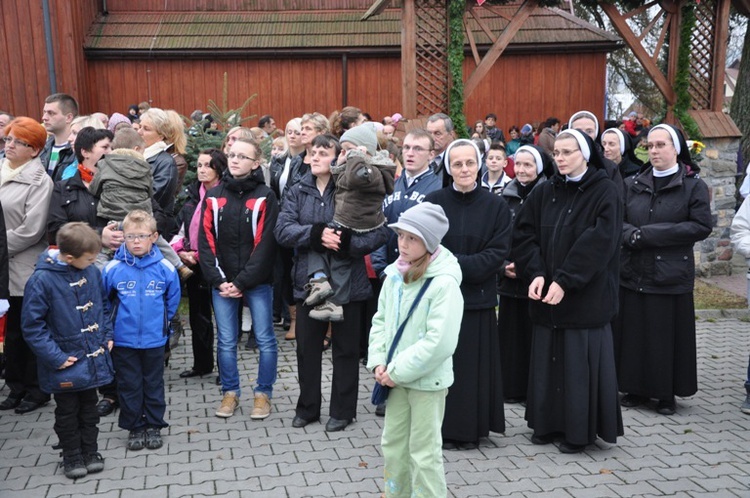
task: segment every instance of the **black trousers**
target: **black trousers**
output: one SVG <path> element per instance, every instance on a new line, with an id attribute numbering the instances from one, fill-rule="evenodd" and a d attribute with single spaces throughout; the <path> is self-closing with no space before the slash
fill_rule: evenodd
<path id="1" fill-rule="evenodd" d="M 43 393 L 39 387 L 36 358 L 23 337 L 21 323 L 21 315 L 23 303 L 23 296 L 13 296 L 8 299 L 10 307 L 7 314 L 6 323 L 6 330 L 4 346 L 4 352 L 6 359 L 5 381 L 10 390 L 10 397 L 23 397 L 29 401 L 40 402 L 47 402 L 50 398 L 49 394 Z"/>
<path id="2" fill-rule="evenodd" d="M 120 409 L 118 424 L 121 428 L 131 431 L 151 427 L 163 428 L 168 426 L 164 419 L 166 408 L 164 385 L 164 346 L 150 349 L 135 349 L 115 346 L 112 351 L 117 378 Z"/>
<path id="3" fill-rule="evenodd" d="M 86 390 L 54 394 L 54 399 L 56 404 L 54 429 L 59 438 L 60 445 L 64 456 L 71 455 L 78 453 L 87 454 L 98 451 L 97 437 L 99 432 L 98 425 L 100 419 L 96 407 L 98 399 L 96 388 Z"/>
<path id="4" fill-rule="evenodd" d="M 362 322 L 363 302 L 352 302 L 343 305 L 344 321 L 332 323 L 332 353 L 333 369 L 330 408 L 330 416 L 339 419 L 351 419 L 356 418 L 359 374 L 359 354 L 360 330 Z M 300 393 L 296 408 L 296 415 L 306 420 L 314 420 L 320 418 L 322 401 L 321 391 L 323 340 L 328 328 L 328 323 L 309 318 L 309 313 L 312 307 L 304 306 L 301 301 L 297 303 L 297 319 L 296 330 L 298 375 L 300 387 Z"/>
<path id="5" fill-rule="evenodd" d="M 204 281 L 199 265 L 192 268 L 195 273 L 187 280 L 186 285 L 189 303 L 189 320 L 192 336 L 193 370 L 202 373 L 212 372 L 214 368 L 214 329 L 212 321 L 212 301 L 211 290 Z"/>

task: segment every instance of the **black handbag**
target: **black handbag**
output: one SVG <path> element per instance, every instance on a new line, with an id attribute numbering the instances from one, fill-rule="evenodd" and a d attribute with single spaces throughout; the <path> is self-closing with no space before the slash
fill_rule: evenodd
<path id="1" fill-rule="evenodd" d="M 404 331 L 406 324 L 432 281 L 432 277 L 427 279 L 419 291 L 405 319 L 399 327 L 389 350 L 387 357 L 386 365 L 390 362 L 395 351 L 397 345 Z M 371 400 L 372 404 L 377 405 L 383 404 L 387 399 L 391 388 L 389 386 L 385 386 L 376 382 L 372 391 Z"/>

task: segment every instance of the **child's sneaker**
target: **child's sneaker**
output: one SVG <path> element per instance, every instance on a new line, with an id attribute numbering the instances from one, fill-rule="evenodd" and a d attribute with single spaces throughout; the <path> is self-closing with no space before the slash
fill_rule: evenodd
<path id="1" fill-rule="evenodd" d="M 327 298 L 334 294 L 334 292 L 326 277 L 321 277 L 317 278 L 313 278 L 309 280 L 308 284 L 305 285 L 305 290 L 309 290 L 309 295 L 303 303 L 308 306 L 315 306 L 323 302 Z"/>
<path id="2" fill-rule="evenodd" d="M 251 414 L 250 418 L 254 420 L 259 420 L 267 418 L 270 414 L 271 410 L 271 403 L 268 395 L 264 393 L 255 393 L 254 398 L 254 407 Z"/>
<path id="3" fill-rule="evenodd" d="M 89 474 L 94 473 L 101 472 L 104 468 L 104 460 L 101 454 L 97 452 L 93 452 L 85 455 L 83 457 L 84 464 L 86 469 Z"/>
<path id="4" fill-rule="evenodd" d="M 324 303 L 317 306 L 309 312 L 309 317 L 315 319 L 315 320 L 336 322 L 343 321 L 343 308 L 329 301 L 325 301 Z"/>
<path id="5" fill-rule="evenodd" d="M 239 399 L 236 393 L 231 391 L 227 391 L 224 395 L 222 402 L 219 408 L 215 414 L 217 417 L 226 418 L 231 417 L 234 413 L 239 404 Z"/>
<path id="6" fill-rule="evenodd" d="M 63 457 L 63 467 L 65 476 L 71 479 L 75 479 L 85 477 L 88 473 L 82 456 L 79 452 L 74 454 Z"/>
<path id="7" fill-rule="evenodd" d="M 145 431 L 142 429 L 138 429 L 136 430 L 131 430 L 129 434 L 127 445 L 127 449 L 133 451 L 137 451 L 143 449 L 145 446 Z"/>
<path id="8" fill-rule="evenodd" d="M 157 449 L 163 446 L 163 441 L 160 433 L 160 429 L 156 427 L 150 427 L 146 429 L 145 440 L 145 444 L 146 448 L 151 449 Z"/>

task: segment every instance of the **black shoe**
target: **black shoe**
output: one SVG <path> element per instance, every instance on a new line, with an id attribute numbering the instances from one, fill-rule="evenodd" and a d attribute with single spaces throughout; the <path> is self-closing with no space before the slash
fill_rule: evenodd
<path id="1" fill-rule="evenodd" d="M 257 342 L 255 338 L 254 334 L 250 334 L 245 345 L 245 349 L 248 350 L 254 350 L 258 348 Z"/>
<path id="2" fill-rule="evenodd" d="M 621 398 L 620 402 L 621 406 L 630 408 L 631 407 L 636 407 L 644 404 L 648 402 L 649 398 L 645 396 L 638 395 L 632 394 L 626 394 Z"/>
<path id="3" fill-rule="evenodd" d="M 104 460 L 100 453 L 95 452 L 84 455 L 83 458 L 84 464 L 88 474 L 101 472 L 104 468 Z"/>
<path id="4" fill-rule="evenodd" d="M 525 403 L 526 399 L 527 398 L 521 397 L 509 397 L 504 399 L 504 402 L 508 404 L 521 404 Z"/>
<path id="5" fill-rule="evenodd" d="M 676 411 L 676 405 L 675 400 L 676 399 L 672 398 L 667 400 L 659 400 L 657 406 L 657 410 L 656 408 L 657 413 L 664 415 L 674 415 Z"/>
<path id="6" fill-rule="evenodd" d="M 215 384 L 218 386 L 222 385 L 221 384 L 221 381 L 220 376 L 217 376 L 215 380 Z"/>
<path id="7" fill-rule="evenodd" d="M 553 443 L 555 438 L 553 434 L 549 434 L 541 436 L 539 435 L 533 434 L 531 437 L 532 444 L 539 445 L 545 445 Z"/>
<path id="8" fill-rule="evenodd" d="M 331 417 L 326 424 L 325 429 L 326 432 L 334 432 L 343 431 L 348 425 L 352 423 L 352 419 L 338 419 Z"/>
<path id="9" fill-rule="evenodd" d="M 0 410 L 8 410 L 17 408 L 21 403 L 23 399 L 23 396 L 17 396 L 9 395 L 0 405 Z"/>
<path id="10" fill-rule="evenodd" d="M 452 440 L 446 439 L 444 439 L 442 445 L 442 449 L 444 450 L 448 450 L 452 451 L 457 450 L 459 449 L 459 445 L 458 442 Z"/>
<path id="11" fill-rule="evenodd" d="M 103 417 L 109 415 L 114 412 L 117 407 L 119 407 L 119 401 L 113 400 L 107 398 L 103 398 L 97 405 L 97 411 L 100 417 Z"/>
<path id="12" fill-rule="evenodd" d="M 145 442 L 146 434 L 142 428 L 137 430 L 132 430 L 130 431 L 127 443 L 127 449 L 133 451 L 137 451 L 141 450 L 145 447 L 146 441 Z"/>
<path id="13" fill-rule="evenodd" d="M 211 372 L 200 372 L 195 370 L 191 368 L 191 369 L 184 371 L 178 375 L 181 378 L 186 378 L 199 377 L 207 374 Z"/>
<path id="14" fill-rule="evenodd" d="M 376 416 L 383 417 L 385 416 L 386 408 L 386 403 L 382 403 L 377 405 L 376 404 L 376 408 L 375 412 Z"/>
<path id="15" fill-rule="evenodd" d="M 81 478 L 86 476 L 88 472 L 84 462 L 84 460 L 80 453 L 76 453 L 75 455 L 68 456 L 64 456 L 62 464 L 65 476 L 71 479 Z"/>
<path id="16" fill-rule="evenodd" d="M 580 453 L 585 450 L 585 445 L 577 445 L 566 442 L 561 442 L 559 449 L 561 453 L 570 454 Z"/>
<path id="17" fill-rule="evenodd" d="M 31 412 L 37 409 L 46 404 L 47 404 L 48 400 L 46 401 L 37 401 L 25 399 L 15 408 L 15 414 L 23 414 Z"/>
<path id="18" fill-rule="evenodd" d="M 146 448 L 151 449 L 157 449 L 163 446 L 163 441 L 160 433 L 160 429 L 155 427 L 150 427 L 146 429 L 145 438 L 145 444 Z"/>
<path id="19" fill-rule="evenodd" d="M 461 450 L 473 450 L 478 449 L 479 446 L 478 441 L 471 441 L 469 442 L 459 442 L 458 445 L 458 449 Z"/>
<path id="20" fill-rule="evenodd" d="M 292 422 L 292 427 L 297 428 L 302 428 L 312 422 L 320 420 L 318 418 L 311 420 L 307 420 L 301 417 L 297 416 L 295 416 Z"/>

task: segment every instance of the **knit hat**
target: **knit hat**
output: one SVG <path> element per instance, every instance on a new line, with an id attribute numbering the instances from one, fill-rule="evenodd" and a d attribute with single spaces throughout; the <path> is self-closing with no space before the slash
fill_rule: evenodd
<path id="1" fill-rule="evenodd" d="M 131 123 L 130 119 L 121 113 L 116 112 L 109 118 L 108 125 L 108 130 L 114 133 L 117 125 L 121 123 L 126 123 L 130 124 Z"/>
<path id="2" fill-rule="evenodd" d="M 388 225 L 388 227 L 394 230 L 400 229 L 416 235 L 423 241 L 428 252 L 434 254 L 438 247 L 441 240 L 447 232 L 449 227 L 449 222 L 442 207 L 438 205 L 428 202 L 423 202 L 408 209 L 401 214 L 397 222 Z"/>
<path id="3" fill-rule="evenodd" d="M 362 124 L 351 128 L 343 133 L 339 141 L 341 143 L 348 142 L 353 144 L 356 146 L 364 146 L 370 155 L 374 156 L 377 149 L 377 138 L 376 133 L 371 123 L 364 123 Z"/>

